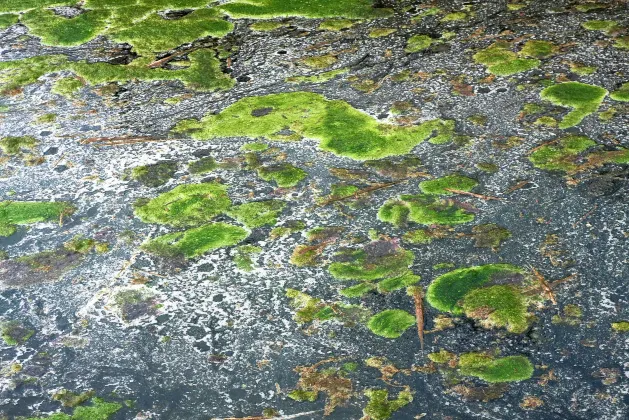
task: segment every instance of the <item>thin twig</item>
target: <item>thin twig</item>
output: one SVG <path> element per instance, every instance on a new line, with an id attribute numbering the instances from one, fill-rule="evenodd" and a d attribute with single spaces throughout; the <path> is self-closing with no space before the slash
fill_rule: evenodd
<path id="1" fill-rule="evenodd" d="M 424 294 L 422 286 L 412 286 L 412 294 L 414 301 L 416 320 L 421 351 L 425 350 L 424 349 L 424 331 L 425 327 L 424 312 L 424 307 L 423 302 Z"/>
<path id="2" fill-rule="evenodd" d="M 551 287 L 540 272 L 532 266 L 530 266 L 531 269 L 535 277 L 538 281 L 540 283 L 541 287 L 552 302 L 554 305 L 558 305 L 553 291 Z"/>
<path id="3" fill-rule="evenodd" d="M 147 67 L 152 69 L 160 67 L 177 57 L 181 56 L 196 50 L 200 48 L 201 47 L 191 47 L 191 48 L 179 51 L 174 53 L 170 55 L 154 61 L 151 63 L 147 65 Z"/>
<path id="4" fill-rule="evenodd" d="M 528 180 L 524 180 L 517 183 L 513 186 L 509 188 L 506 192 L 508 194 L 509 194 L 522 188 L 531 182 Z"/>
<path id="5" fill-rule="evenodd" d="M 80 144 L 92 144 L 96 146 L 114 146 L 132 144 L 147 142 L 158 142 L 169 141 L 173 139 L 161 138 L 157 138 L 146 136 L 138 136 L 136 137 L 97 137 L 85 139 L 80 141 Z"/>
<path id="6" fill-rule="evenodd" d="M 588 217 L 595 212 L 598 207 L 598 204 L 595 204 L 592 209 L 583 215 L 579 220 L 574 223 L 573 223 L 572 227 L 574 228 L 582 222 Z"/>
<path id="7" fill-rule="evenodd" d="M 355 199 L 363 195 L 371 193 L 378 190 L 388 188 L 413 179 L 414 178 L 410 177 L 395 181 L 390 182 L 372 185 L 368 187 L 362 189 L 349 196 L 339 197 L 332 198 L 318 204 L 317 207 L 323 207 L 335 202 L 341 201 L 349 199 Z"/>
<path id="8" fill-rule="evenodd" d="M 487 200 L 504 201 L 504 199 L 496 197 L 478 194 L 461 190 L 449 188 L 445 188 L 445 190 L 456 194 L 466 195 L 477 198 L 485 200 Z"/>

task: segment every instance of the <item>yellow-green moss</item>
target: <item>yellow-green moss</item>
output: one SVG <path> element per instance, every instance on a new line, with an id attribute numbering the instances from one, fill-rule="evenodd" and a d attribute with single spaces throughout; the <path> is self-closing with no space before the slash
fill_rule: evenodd
<path id="1" fill-rule="evenodd" d="M 496 285 L 494 286 L 475 289 L 465 294 L 462 300 L 462 307 L 467 317 L 480 320 L 481 324 L 487 328 L 504 327 L 509 331 L 515 333 L 521 333 L 525 331 L 529 328 L 529 320 L 530 316 L 527 310 L 528 303 L 525 295 L 517 288 L 511 285 Z"/>
<path id="2" fill-rule="evenodd" d="M 426 35 L 415 35 L 408 39 L 405 51 L 408 53 L 413 53 L 417 52 L 422 51 L 430 47 L 434 41 L 430 36 Z"/>
<path id="3" fill-rule="evenodd" d="M 416 324 L 416 320 L 414 316 L 405 311 L 397 309 L 385 310 L 371 317 L 368 323 L 368 328 L 375 334 L 387 338 L 398 338 L 409 328 Z"/>
<path id="4" fill-rule="evenodd" d="M 24 150 L 31 151 L 37 147 L 39 143 L 36 139 L 30 136 L 26 136 L 16 137 L 12 136 L 0 139 L 0 148 L 4 154 L 11 156 L 20 155 Z"/>
<path id="5" fill-rule="evenodd" d="M 612 329 L 617 332 L 622 333 L 629 332 L 629 321 L 618 321 L 620 322 L 615 322 L 611 324 Z"/>
<path id="6" fill-rule="evenodd" d="M 559 124 L 559 128 L 567 128 L 578 125 L 586 116 L 598 110 L 599 107 L 605 97 L 609 93 L 606 89 L 596 86 L 575 82 L 567 82 L 558 84 L 545 88 L 540 95 L 542 99 L 547 100 L 557 105 L 573 108 L 573 110 L 567 114 Z"/>
<path id="7" fill-rule="evenodd" d="M 26 328 L 23 324 L 15 320 L 3 322 L 0 325 L 0 333 L 4 342 L 8 345 L 13 346 L 22 345 L 33 335 L 35 331 L 31 329 Z"/>
<path id="8" fill-rule="evenodd" d="M 57 221 L 63 216 L 70 216 L 76 210 L 73 206 L 65 202 L 37 202 L 15 201 L 0 201 L 0 236 L 8 236 L 14 233 L 16 229 L 16 225 L 21 225 L 32 224 L 40 222 Z"/>
<path id="9" fill-rule="evenodd" d="M 369 389 L 363 393 L 370 399 L 363 411 L 364 417 L 373 420 L 387 420 L 398 410 L 413 401 L 413 397 L 411 393 L 408 389 L 400 391 L 396 399 L 389 399 L 389 393 L 387 390 Z"/>
<path id="10" fill-rule="evenodd" d="M 287 203 L 280 200 L 267 200 L 265 201 L 255 201 L 246 203 L 236 206 L 234 206 L 225 211 L 226 214 L 251 229 L 267 225 L 271 226 L 277 224 L 277 218 L 281 213 Z"/>
<path id="11" fill-rule="evenodd" d="M 177 170 L 177 162 L 167 161 L 165 162 L 160 162 L 152 164 L 134 167 L 131 172 L 131 178 L 146 186 L 155 188 L 163 185 L 171 179 Z"/>
<path id="12" fill-rule="evenodd" d="M 328 100 L 317 94 L 305 92 L 296 92 L 244 98 L 215 115 L 208 115 L 199 122 L 188 120 L 179 123 L 176 132 L 191 132 L 193 137 L 199 139 L 212 139 L 220 137 L 260 137 L 272 140 L 292 140 L 296 138 L 306 137 L 319 140 L 321 149 L 359 160 L 379 159 L 387 156 L 405 154 L 422 141 L 437 133 L 432 141 L 443 142 L 451 138 L 453 131 L 452 121 L 430 120 L 416 126 L 398 126 L 379 122 L 371 116 L 357 110 L 342 100 Z M 264 110 L 264 114 L 256 113 L 257 110 Z"/>
<path id="13" fill-rule="evenodd" d="M 534 371 L 534 368 L 530 361 L 525 356 L 510 356 L 496 359 L 489 355 L 484 353 L 466 353 L 459 356 L 459 365 L 460 373 L 466 376 L 473 376 L 490 383 L 515 382 L 530 379 Z"/>
<path id="14" fill-rule="evenodd" d="M 446 196 L 456 194 L 447 190 L 450 189 L 465 191 L 470 191 L 479 184 L 477 181 L 471 178 L 458 174 L 453 174 L 432 180 L 424 181 L 419 184 L 419 188 L 423 193 L 431 195 L 439 195 Z"/>
<path id="15" fill-rule="evenodd" d="M 580 155 L 588 149 L 596 145 L 596 142 L 584 136 L 569 136 L 557 140 L 552 144 L 546 144 L 538 148 L 530 155 L 529 160 L 537 167 L 546 170 L 568 172 L 575 170 L 578 166 L 577 161 Z"/>
<path id="16" fill-rule="evenodd" d="M 382 221 L 387 222 L 399 227 L 406 225 L 408 222 L 412 222 L 424 225 L 456 225 L 470 222 L 474 220 L 474 214 L 467 211 L 455 202 L 445 199 L 441 199 L 428 195 L 403 195 L 398 199 L 388 201 L 379 209 L 378 218 Z"/>
<path id="17" fill-rule="evenodd" d="M 294 0 L 290 1 L 280 0 L 231 0 L 219 8 L 234 18 L 242 18 L 265 19 L 280 17 L 335 18 L 373 18 L 389 16 L 393 10 L 384 8 L 374 8 L 372 0 Z"/>
<path id="18" fill-rule="evenodd" d="M 628 83 L 624 83 L 620 88 L 614 91 L 610 94 L 610 97 L 615 100 L 623 102 L 629 102 L 629 81 Z"/>

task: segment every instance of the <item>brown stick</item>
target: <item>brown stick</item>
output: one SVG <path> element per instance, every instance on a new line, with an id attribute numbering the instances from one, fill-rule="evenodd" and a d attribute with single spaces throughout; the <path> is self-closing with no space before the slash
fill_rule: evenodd
<path id="1" fill-rule="evenodd" d="M 554 305 L 558 305 L 553 291 L 551 287 L 540 272 L 532 266 L 530 266 L 531 269 L 535 277 L 538 281 L 546 294 L 550 299 Z"/>
<path id="2" fill-rule="evenodd" d="M 387 183 L 376 184 L 362 189 L 351 195 L 343 197 L 329 199 L 323 202 L 318 204 L 317 207 L 323 207 L 332 203 L 349 199 L 353 199 L 357 198 L 362 195 L 368 194 L 375 191 L 382 189 L 391 187 L 398 184 L 409 181 L 414 178 L 409 177 L 400 180 Z M 421 173 L 421 174 L 416 176 L 428 176 L 428 174 Z"/>
<path id="3" fill-rule="evenodd" d="M 524 180 L 517 183 L 513 186 L 509 188 L 506 192 L 508 194 L 509 194 L 522 188 L 531 182 L 527 180 Z"/>
<path id="4" fill-rule="evenodd" d="M 199 47 L 194 47 L 187 49 L 176 52 L 170 55 L 154 61 L 151 63 L 147 65 L 147 67 L 152 69 L 160 67 L 167 63 L 173 59 L 199 49 Z"/>
<path id="5" fill-rule="evenodd" d="M 421 286 L 413 286 L 413 296 L 415 308 L 416 322 L 417 323 L 418 335 L 420 343 L 420 347 L 423 352 L 424 349 L 424 330 L 425 326 L 424 313 L 423 301 L 424 295 L 423 290 Z"/>
<path id="6" fill-rule="evenodd" d="M 504 199 L 496 197 L 477 194 L 461 190 L 449 188 L 445 188 L 445 190 L 456 194 L 466 195 L 477 198 L 485 200 L 487 200 L 504 201 Z"/>

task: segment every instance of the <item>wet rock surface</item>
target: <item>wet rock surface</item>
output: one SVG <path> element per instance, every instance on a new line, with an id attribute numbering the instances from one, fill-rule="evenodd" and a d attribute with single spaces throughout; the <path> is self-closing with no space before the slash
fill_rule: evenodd
<path id="1" fill-rule="evenodd" d="M 621 419 L 629 417 L 629 336 L 622 322 L 629 320 L 628 276 L 629 104 L 622 93 L 629 79 L 629 5 L 623 1 L 344 1 L 300 13 L 279 6 L 264 15 L 239 10 L 238 1 L 162 0 L 121 13 L 119 1 L 89 0 L 84 3 L 42 1 L 0 3 L 0 300 L 0 418 L 44 418 L 61 411 L 69 418 L 118 419 L 192 419 L 291 416 L 316 419 L 469 419 Z M 20 202 L 69 202 L 75 211 L 41 215 L 14 210 Z M 37 23 L 33 10 L 63 19 L 55 31 Z M 429 288 L 448 272 L 453 285 L 432 297 Z M 197 27 L 196 14 L 205 14 L 218 27 Z M 204 184 L 202 192 L 184 194 L 178 186 Z M 72 26 L 78 19 L 93 19 L 84 33 Z M 460 295 L 448 311 L 436 304 Z M 74 407 L 52 397 L 71 394 Z M 161 33 L 139 31 L 156 24 Z M 180 31 L 164 26 L 179 21 Z"/>

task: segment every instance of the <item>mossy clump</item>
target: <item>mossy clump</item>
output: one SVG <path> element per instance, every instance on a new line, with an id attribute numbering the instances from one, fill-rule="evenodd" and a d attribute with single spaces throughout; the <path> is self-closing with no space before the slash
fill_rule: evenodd
<path id="1" fill-rule="evenodd" d="M 262 252 L 262 248 L 252 245 L 243 245 L 236 248 L 236 253 L 234 256 L 233 260 L 237 267 L 241 270 L 248 272 L 253 271 L 255 264 L 253 260 L 254 256 Z"/>
<path id="2" fill-rule="evenodd" d="M 126 322 L 130 322 L 145 316 L 153 316 L 157 314 L 158 304 L 154 294 L 148 287 L 134 287 L 117 290 L 113 296 L 113 303 L 119 317 Z"/>
<path id="3" fill-rule="evenodd" d="M 90 238 L 86 238 L 80 235 L 79 235 L 67 242 L 63 244 L 64 248 L 73 252 L 83 254 L 87 254 L 94 250 L 100 253 L 106 252 L 108 249 L 108 244 L 105 242 L 99 242 L 95 240 Z"/>
<path id="4" fill-rule="evenodd" d="M 193 226 L 206 223 L 226 210 L 231 206 L 231 201 L 227 194 L 227 187 L 216 182 L 208 183 L 179 185 L 170 191 L 166 192 L 147 202 L 135 206 L 135 213 L 143 222 L 163 224 L 174 226 Z"/>
<path id="5" fill-rule="evenodd" d="M 448 351 L 444 349 L 439 349 L 441 351 L 428 354 L 428 359 L 437 364 L 448 364 L 454 361 L 455 362 L 457 361 L 457 357 L 455 354 Z"/>
<path id="6" fill-rule="evenodd" d="M 465 353 L 460 355 L 459 360 L 459 369 L 461 374 L 467 376 L 473 376 L 490 383 L 515 382 L 526 380 L 531 378 L 535 369 L 529 359 L 523 356 L 511 356 L 500 358 L 495 358 L 490 355 L 483 353 Z"/>
<path id="7" fill-rule="evenodd" d="M 615 331 L 620 333 L 624 333 L 629 332 L 629 321 L 619 321 L 611 324 L 611 328 Z"/>
<path id="8" fill-rule="evenodd" d="M 326 303 L 321 299 L 313 297 L 303 292 L 293 289 L 286 289 L 286 295 L 290 300 L 290 306 L 297 311 L 293 318 L 300 325 L 316 321 L 320 322 L 324 322 L 336 319 L 343 322 L 347 326 L 353 326 L 358 323 L 362 324 L 366 323 L 371 314 L 371 310 L 359 305 L 350 305 L 339 302 L 334 302 Z"/>
<path id="9" fill-rule="evenodd" d="M 286 221 L 282 226 L 276 227 L 272 229 L 269 235 L 270 239 L 275 239 L 288 236 L 294 233 L 299 232 L 304 230 L 306 226 L 304 222 L 299 220 Z"/>
<path id="10" fill-rule="evenodd" d="M 299 62 L 310 68 L 317 69 L 324 69 L 329 67 L 338 61 L 338 59 L 335 55 L 331 54 L 325 54 L 327 55 L 311 56 L 305 57 L 299 60 Z"/>
<path id="11" fill-rule="evenodd" d="M 198 160 L 188 163 L 188 171 L 192 174 L 201 174 L 213 171 L 221 166 L 213 157 L 207 156 Z"/>
<path id="12" fill-rule="evenodd" d="M 429 195 L 402 195 L 399 199 L 389 200 L 379 209 L 378 218 L 382 221 L 387 222 L 399 227 L 405 226 L 408 222 L 412 222 L 424 225 L 456 225 L 470 222 L 474 220 L 474 214 L 466 210 L 465 206 L 458 202 L 446 199 L 442 199 Z"/>
<path id="13" fill-rule="evenodd" d="M 579 166 L 578 161 L 579 157 L 587 150 L 596 145 L 596 142 L 585 136 L 578 136 L 574 135 L 561 138 L 550 144 L 545 144 L 538 148 L 530 155 L 529 159 L 535 167 L 546 170 L 553 171 L 570 172 L 576 170 Z"/>
<path id="14" fill-rule="evenodd" d="M 39 143 L 36 139 L 30 136 L 23 136 L 19 137 L 5 137 L 0 140 L 0 148 L 5 155 L 14 156 L 22 154 L 24 150 L 31 151 L 37 147 Z"/>
<path id="15" fill-rule="evenodd" d="M 478 319 L 484 327 L 489 329 L 499 327 L 504 327 L 510 332 L 517 333 L 521 333 L 527 330 L 529 326 L 529 315 L 527 311 L 528 302 L 526 298 L 518 288 L 511 285 L 497 285 L 493 286 L 475 289 L 465 294 L 462 300 L 462 307 L 467 317 Z"/>
<path id="16" fill-rule="evenodd" d="M 485 65 L 490 73 L 500 76 L 506 76 L 531 70 L 538 67 L 541 63 L 539 59 L 535 58 L 524 58 L 528 52 L 537 50 L 533 44 L 524 53 L 520 52 L 521 56 L 510 50 L 511 44 L 507 42 L 502 42 L 498 41 L 485 49 L 478 52 L 473 56 L 475 62 Z"/>
<path id="17" fill-rule="evenodd" d="M 6 344 L 12 346 L 22 345 L 33 335 L 35 331 L 26 327 L 20 322 L 16 320 L 12 320 L 10 321 L 2 322 L 0 325 L 0 332 L 3 339 Z"/>
<path id="18" fill-rule="evenodd" d="M 95 392 L 92 390 L 81 393 L 75 393 L 69 390 L 65 389 L 61 389 L 53 394 L 52 397 L 53 400 L 61 402 L 64 407 L 68 407 L 73 408 L 79 405 L 84 403 L 94 396 Z"/>
<path id="19" fill-rule="evenodd" d="M 578 306 L 574 304 L 567 304 L 563 309 L 562 314 L 558 314 L 553 316 L 551 320 L 552 324 L 563 324 L 573 326 L 579 326 L 582 321 L 582 309 Z"/>
<path id="20" fill-rule="evenodd" d="M 367 390 L 363 393 L 370 399 L 363 411 L 364 417 L 373 420 L 387 420 L 397 411 L 414 400 L 412 394 L 408 388 L 404 390 L 400 391 L 396 399 L 390 400 L 388 390 L 370 389 Z"/>
<path id="21" fill-rule="evenodd" d="M 540 58 L 546 58 L 552 55 L 556 49 L 554 45 L 548 41 L 538 40 L 528 40 L 518 54 L 525 57 Z"/>
<path id="22" fill-rule="evenodd" d="M 589 30 L 594 30 L 598 31 L 609 32 L 617 28 L 618 28 L 618 23 L 614 21 L 608 20 L 592 20 L 582 23 L 582 27 Z"/>
<path id="23" fill-rule="evenodd" d="M 100 398 L 95 397 L 91 399 L 91 405 L 81 405 L 74 408 L 72 415 L 61 413 L 57 413 L 44 417 L 30 417 L 25 420 L 108 420 L 122 408 L 122 404 L 112 402 L 108 402 Z"/>
<path id="24" fill-rule="evenodd" d="M 397 309 L 383 311 L 371 317 L 367 325 L 370 330 L 375 334 L 383 337 L 392 339 L 400 337 L 406 330 L 416 324 L 416 320 L 414 316 L 403 310 Z"/>
<path id="25" fill-rule="evenodd" d="M 326 400 L 324 410 L 324 415 L 328 416 L 334 411 L 336 407 L 345 404 L 353 394 L 352 381 L 346 377 L 347 373 L 342 367 L 329 366 L 336 359 L 329 359 L 318 362 L 311 366 L 298 366 L 295 370 L 300 376 L 296 389 L 297 393 L 290 392 L 296 400 L 314 401 L 320 392 L 326 395 Z"/>
<path id="26" fill-rule="evenodd" d="M 629 81 L 628 83 L 624 83 L 620 88 L 612 92 L 610 95 L 611 98 L 617 101 L 625 102 L 629 102 Z"/>
<path id="27" fill-rule="evenodd" d="M 430 36 L 426 35 L 415 35 L 408 39 L 405 49 L 406 53 L 414 53 L 425 50 L 433 44 L 434 40 Z"/>
<path id="28" fill-rule="evenodd" d="M 312 83 L 317 84 L 326 82 L 335 78 L 336 76 L 347 73 L 350 70 L 347 68 L 342 68 L 340 69 L 332 70 L 320 73 L 315 75 L 309 76 L 293 76 L 286 78 L 286 82 L 293 83 Z"/>
<path id="29" fill-rule="evenodd" d="M 288 397 L 296 401 L 303 402 L 305 401 L 312 402 L 316 401 L 318 398 L 318 392 L 312 391 L 306 391 L 301 389 L 297 389 L 292 391 L 287 394 Z"/>
<path id="30" fill-rule="evenodd" d="M 462 314 L 465 310 L 458 304 L 468 293 L 489 283 L 502 279 L 521 280 L 524 272 L 521 268 L 507 264 L 490 264 L 486 265 L 463 268 L 451 271 L 440 276 L 433 280 L 427 290 L 427 300 L 431 306 L 439 310 L 456 314 Z"/>
<path id="31" fill-rule="evenodd" d="M 467 19 L 468 15 L 466 12 L 460 11 L 458 12 L 454 12 L 446 14 L 441 20 L 443 22 L 450 22 L 461 21 Z"/>
<path id="32" fill-rule="evenodd" d="M 57 80 L 54 84 L 51 91 L 56 94 L 63 96 L 67 98 L 71 98 L 76 92 L 84 86 L 84 83 L 76 77 L 64 77 L 64 78 Z"/>
<path id="33" fill-rule="evenodd" d="M 220 222 L 218 223 L 213 223 L 179 232 L 170 233 L 158 237 L 150 241 L 143 245 L 143 249 L 151 253 L 165 257 L 173 257 L 183 256 L 187 258 L 193 258 L 215 249 L 232 246 L 237 244 L 249 236 L 249 232 L 242 227 Z"/>
<path id="34" fill-rule="evenodd" d="M 318 29 L 328 31 L 339 31 L 350 28 L 355 25 L 358 21 L 346 19 L 326 19 L 319 24 Z"/>
<path id="35" fill-rule="evenodd" d="M 456 193 L 449 190 L 456 190 L 469 192 L 478 185 L 477 181 L 471 178 L 457 174 L 453 174 L 432 180 L 424 181 L 419 184 L 419 188 L 424 194 L 445 196 L 454 194 Z"/>
<path id="36" fill-rule="evenodd" d="M 289 163 L 284 162 L 282 163 L 266 166 L 262 166 L 257 169 L 258 176 L 262 179 L 269 182 L 275 182 L 280 187 L 285 188 L 294 187 L 302 180 L 307 177 L 308 173 L 302 169 L 295 166 Z"/>
<path id="37" fill-rule="evenodd" d="M 134 167 L 131 172 L 131 178 L 148 187 L 154 188 L 165 184 L 172 178 L 177 170 L 177 163 L 172 161 L 165 161 L 152 164 Z"/>
<path id="38" fill-rule="evenodd" d="M 38 202 L 16 201 L 0 201 L 0 236 L 9 236 L 16 232 L 17 225 L 23 225 L 32 224 L 40 222 L 59 221 L 62 217 L 71 215 L 75 211 L 75 207 L 68 203 L 64 202 Z"/>
<path id="39" fill-rule="evenodd" d="M 14 24 L 18 23 L 19 17 L 19 15 L 10 13 L 6 13 L 4 14 L 0 14 L 0 30 L 3 30 L 13 25 Z"/>
<path id="40" fill-rule="evenodd" d="M 607 90 L 601 87 L 586 84 L 577 82 L 561 83 L 548 87 L 541 91 L 540 95 L 542 99 L 547 100 L 556 105 L 573 108 L 573 110 L 567 114 L 559 124 L 559 128 L 564 129 L 578 125 L 587 115 L 597 111 L 608 92 Z"/>
<path id="41" fill-rule="evenodd" d="M 384 157 L 409 153 L 417 144 L 437 133 L 431 141 L 438 142 L 446 141 L 452 137 L 454 127 L 452 121 L 430 120 L 416 126 L 399 126 L 383 123 L 340 100 L 329 100 L 318 94 L 306 92 L 294 92 L 244 98 L 231 105 L 219 113 L 206 116 L 201 121 L 185 120 L 178 124 L 174 131 L 189 132 L 195 139 L 212 139 L 222 137 L 239 137 L 264 138 L 270 140 L 296 140 L 305 137 L 319 140 L 321 149 L 340 155 L 359 160 L 379 159 Z"/>
<path id="42" fill-rule="evenodd" d="M 277 224 L 277 218 L 281 213 L 287 203 L 280 200 L 267 200 L 265 201 L 254 201 L 231 207 L 231 208 L 225 211 L 226 214 L 251 229 L 267 225 L 271 226 Z"/>
<path id="43" fill-rule="evenodd" d="M 372 0 L 327 0 L 305 1 L 263 0 L 252 1 L 248 0 L 231 0 L 219 8 L 233 18 L 271 19 L 278 17 L 335 18 L 349 18 L 353 19 L 386 17 L 392 13 L 392 9 L 382 8 L 375 8 Z"/>
<path id="44" fill-rule="evenodd" d="M 376 38 L 385 37 L 394 33 L 398 30 L 394 28 L 377 28 L 372 30 L 371 30 L 368 35 L 371 38 Z"/>

